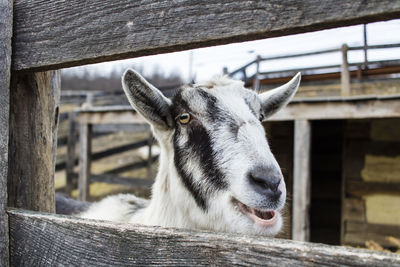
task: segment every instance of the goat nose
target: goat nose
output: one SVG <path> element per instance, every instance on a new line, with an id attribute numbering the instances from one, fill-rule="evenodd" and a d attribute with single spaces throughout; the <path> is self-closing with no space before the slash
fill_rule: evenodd
<path id="1" fill-rule="evenodd" d="M 272 193 L 277 196 L 280 196 L 282 192 L 278 188 L 281 181 L 281 175 L 279 171 L 273 170 L 276 168 L 261 167 L 257 167 L 252 170 L 248 173 L 248 178 L 251 186 L 259 193 L 264 194 Z"/>

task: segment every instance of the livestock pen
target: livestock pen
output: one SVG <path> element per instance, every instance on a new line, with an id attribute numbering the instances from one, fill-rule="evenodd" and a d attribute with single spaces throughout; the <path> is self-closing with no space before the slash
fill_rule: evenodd
<path id="1" fill-rule="evenodd" d="M 251 266 L 268 264 L 272 266 L 292 265 L 373 266 L 391 266 L 400 265 L 400 256 L 342 247 L 240 235 L 169 229 L 92 221 L 54 215 L 54 179 L 56 136 L 59 109 L 60 79 L 59 68 L 228 43 L 294 34 L 336 27 L 391 19 L 400 17 L 400 1 L 394 1 L 310 1 L 220 1 L 213 3 L 206 1 L 140 1 L 126 2 L 104 1 L 77 1 L 5 0 L 0 3 L 0 41 L 1 45 L 0 54 L 0 105 L 0 266 L 72 265 L 93 265 L 100 266 L 123 265 L 230 265 L 237 264 Z M 307 137 L 308 124 L 303 119 L 295 122 L 301 130 L 299 137 Z M 307 157 L 299 165 L 307 164 Z"/>

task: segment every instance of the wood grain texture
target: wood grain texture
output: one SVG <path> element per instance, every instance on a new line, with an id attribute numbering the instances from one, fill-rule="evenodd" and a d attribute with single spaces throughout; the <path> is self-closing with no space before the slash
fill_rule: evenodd
<path id="1" fill-rule="evenodd" d="M 117 175 L 103 174 L 100 174 L 96 175 L 91 175 L 90 179 L 92 183 L 93 182 L 99 182 L 113 184 L 117 184 L 131 186 L 137 188 L 146 189 L 150 189 L 153 183 L 154 183 L 154 179 L 150 179 L 136 178 L 128 177 L 130 178 L 115 176 Z"/>
<path id="2" fill-rule="evenodd" d="M 157 265 L 172 266 L 277 266 L 400 266 L 400 255 L 363 250 L 351 248 L 267 238 L 234 234 L 216 233 L 178 229 L 172 229 L 126 224 L 117 224 L 106 222 L 81 219 L 57 215 L 48 215 L 19 210 L 9 211 L 10 223 L 10 252 L 13 266 L 153 266 Z"/>
<path id="3" fill-rule="evenodd" d="M 366 220 L 366 211 L 365 202 L 363 199 L 355 198 L 346 197 L 342 198 L 342 218 L 343 230 L 345 230 L 345 226 L 344 221 L 363 222 L 367 221 Z"/>
<path id="4" fill-rule="evenodd" d="M 78 195 L 79 200 L 83 201 L 87 201 L 90 191 L 90 184 L 91 162 L 92 138 L 92 124 L 81 123 L 79 126 L 79 168 L 78 185 L 79 197 Z"/>
<path id="5" fill-rule="evenodd" d="M 69 124 L 67 140 L 67 156 L 65 164 L 66 175 L 66 179 L 65 194 L 69 195 L 70 196 L 74 188 L 74 170 L 76 159 L 76 150 L 77 124 L 75 121 L 75 117 L 76 113 L 74 112 L 69 112 L 68 115 L 68 120 Z M 57 170 L 57 165 L 56 168 Z"/>
<path id="6" fill-rule="evenodd" d="M 7 186 L 8 164 L 8 151 L 9 129 L 9 100 L 11 68 L 11 43 L 12 33 L 13 11 L 13 0 L 1 0 L 0 3 L 0 266 L 9 266 L 8 235 L 8 218 L 5 209 L 7 205 Z"/>
<path id="7" fill-rule="evenodd" d="M 350 95 L 351 85 L 348 60 L 348 46 L 345 44 L 344 43 L 341 50 L 342 56 L 341 73 L 340 77 L 341 83 L 341 95 L 342 97 L 346 97 Z"/>
<path id="8" fill-rule="evenodd" d="M 388 247 L 392 247 L 395 245 L 386 238 L 389 236 L 400 238 L 400 226 L 396 225 L 374 224 L 364 222 L 350 221 L 346 221 L 345 228 L 344 240 L 347 245 L 359 245 L 364 246 L 366 241 L 372 240 L 376 242 L 382 246 Z"/>
<path id="9" fill-rule="evenodd" d="M 125 1 L 99 0 L 87 1 L 73 0 L 69 1 L 59 0 L 15 0 L 15 18 L 13 66 L 14 70 L 38 69 L 45 70 L 127 58 L 244 41 L 301 33 L 337 27 L 397 18 L 400 16 L 400 2 L 391 0 L 320 1 L 308 0 L 287 2 L 278 0 L 263 1 L 257 0 L 236 1 L 230 0 L 209 1 L 203 0 L 181 1 L 155 0 Z"/>
<path id="10" fill-rule="evenodd" d="M 293 174 L 293 182 L 292 223 L 292 239 L 300 241 L 309 241 L 310 235 L 310 220 L 309 209 L 311 197 L 310 188 L 311 190 L 311 122 L 306 120 L 296 120 L 294 124 L 294 144 L 293 167 L 294 165 Z"/>
<path id="11" fill-rule="evenodd" d="M 38 211 L 55 212 L 54 191 L 55 153 L 57 142 L 58 112 L 58 107 L 60 91 L 60 71 L 37 72 L 36 73 L 16 74 L 12 76 L 12 87 L 10 99 L 10 119 L 9 164 L 8 182 L 8 206 L 22 208 Z"/>
<path id="12" fill-rule="evenodd" d="M 361 198 L 367 196 L 365 195 L 377 194 L 396 195 L 400 196 L 400 183 L 391 183 L 369 182 L 351 181 L 347 181 L 346 184 L 346 192 L 347 194 Z"/>
<path id="13" fill-rule="evenodd" d="M 111 125 L 112 124 L 123 124 L 130 123 L 138 125 L 139 127 L 143 127 L 140 125 L 148 125 L 147 121 L 140 115 L 132 110 L 133 109 L 127 110 L 123 110 L 119 111 L 115 110 L 106 110 L 108 108 L 102 107 L 104 110 L 97 112 L 93 111 L 87 112 L 81 111 L 76 119 L 80 123 L 87 123 L 95 125 L 107 124 Z"/>
<path id="14" fill-rule="evenodd" d="M 319 120 L 342 119 L 355 119 L 378 118 L 396 118 L 400 117 L 400 102 L 398 98 L 389 98 L 363 99 L 353 100 L 350 98 L 345 98 L 340 101 L 330 101 L 328 99 L 317 101 L 294 101 L 290 103 L 284 108 L 268 119 L 271 121 L 280 121 L 302 119 Z"/>

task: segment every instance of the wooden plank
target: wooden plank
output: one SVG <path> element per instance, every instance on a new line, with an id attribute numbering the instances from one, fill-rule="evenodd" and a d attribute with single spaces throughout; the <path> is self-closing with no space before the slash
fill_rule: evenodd
<path id="1" fill-rule="evenodd" d="M 91 153 L 92 131 L 92 125 L 84 123 L 81 123 L 79 127 L 79 167 L 78 188 L 79 194 L 78 198 L 82 201 L 86 201 L 89 196 L 90 177 L 91 161 Z"/>
<path id="2" fill-rule="evenodd" d="M 317 51 L 301 53 L 287 54 L 269 57 L 263 57 L 259 60 L 264 61 L 268 61 L 282 59 L 311 56 L 316 55 L 339 52 L 341 51 L 341 49 L 335 48 L 331 49 L 326 49 Z M 355 51 L 355 50 L 374 49 L 395 48 L 396 48 L 400 47 L 400 43 L 394 43 L 392 44 L 377 45 L 365 46 L 356 46 L 348 47 L 348 50 Z M 231 73 L 233 74 L 240 71 L 241 70 L 248 67 L 254 63 L 256 62 L 254 61 L 253 61 L 233 72 Z"/>
<path id="3" fill-rule="evenodd" d="M 91 154 L 91 161 L 93 161 L 101 159 L 117 154 L 136 149 L 140 148 L 144 146 L 148 145 L 148 140 L 144 140 L 140 141 L 116 147 L 103 151 Z M 72 151 L 70 157 L 69 153 L 67 157 L 67 162 L 60 162 L 56 164 L 56 170 L 60 170 L 65 169 L 63 168 L 71 168 L 69 169 L 73 171 L 73 166 L 77 165 L 79 164 L 79 160 L 72 156 Z M 70 165 L 72 166 L 68 167 L 68 164 L 72 164 Z"/>
<path id="4" fill-rule="evenodd" d="M 114 110 L 94 112 L 81 112 L 77 117 L 77 121 L 80 123 L 87 123 L 95 125 L 98 124 L 124 124 L 131 123 L 141 125 L 147 124 L 147 122 L 142 116 L 130 109 L 130 110 Z"/>
<path id="5" fill-rule="evenodd" d="M 50 72 L 26 73 L 21 73 L 13 75 L 12 84 L 12 88 L 10 98 L 10 129 L 9 152 L 9 169 L 13 171 L 8 173 L 8 206 L 22 208 L 38 211 L 55 212 L 54 187 L 55 155 L 55 151 L 57 142 L 58 112 L 58 104 L 60 92 L 60 71 L 48 71 Z"/>
<path id="6" fill-rule="evenodd" d="M 351 181 L 347 181 L 346 184 L 346 193 L 352 195 L 352 196 L 361 197 L 371 194 L 381 194 L 396 195 L 400 195 L 400 183 L 383 183 L 373 182 Z"/>
<path id="7" fill-rule="evenodd" d="M 127 171 L 131 171 L 131 170 L 143 168 L 147 166 L 149 162 L 145 161 L 141 161 L 139 162 L 132 163 L 125 165 L 121 166 L 105 172 L 107 174 L 113 174 L 122 173 Z M 152 157 L 151 161 L 153 162 L 157 160 L 159 156 L 160 155 L 156 155 Z"/>
<path id="8" fill-rule="evenodd" d="M 65 170 L 66 168 L 66 179 L 65 194 L 66 194 L 70 196 L 74 187 L 74 176 L 73 178 L 75 163 L 76 155 L 75 151 L 76 145 L 76 130 L 77 132 L 76 125 L 77 127 L 75 120 L 75 112 L 71 112 L 68 114 L 69 120 L 69 124 L 67 142 L 67 154 Z M 57 171 L 57 167 L 58 163 L 56 166 Z"/>
<path id="9" fill-rule="evenodd" d="M 344 221 L 365 222 L 366 218 L 365 217 L 366 208 L 365 207 L 365 201 L 361 199 L 354 198 L 350 198 L 346 197 L 348 198 L 343 198 L 342 202 L 342 220 Z"/>
<path id="10" fill-rule="evenodd" d="M 311 180 L 310 175 L 311 157 L 310 159 L 311 139 L 311 125 L 310 121 L 304 120 L 296 120 L 294 128 L 294 154 L 293 163 L 294 167 L 293 174 L 293 206 L 292 211 L 293 215 L 292 226 L 292 240 L 308 241 L 310 232 L 309 216 L 310 194 Z"/>
<path id="11" fill-rule="evenodd" d="M 350 95 L 350 89 L 351 91 L 350 84 L 350 76 L 349 69 L 347 52 L 348 50 L 348 46 L 345 44 L 344 44 L 341 49 L 342 55 L 341 74 L 341 96 L 345 97 Z"/>
<path id="12" fill-rule="evenodd" d="M 151 188 L 152 184 L 154 183 L 154 179 L 135 178 L 133 177 L 124 177 L 108 174 L 91 174 L 90 177 L 90 183 L 98 182 L 105 183 L 114 184 L 118 184 L 130 186 L 138 188 L 147 189 Z M 78 178 L 78 174 L 74 173 L 72 177 Z"/>
<path id="13" fill-rule="evenodd" d="M 20 0 L 15 2 L 15 26 L 13 42 L 14 47 L 13 66 L 14 70 L 33 69 L 55 69 L 86 64 L 183 50 L 188 49 L 288 35 L 338 27 L 398 18 L 400 14 L 400 2 L 390 0 L 373 0 L 366 2 L 362 0 L 354 0 L 350 3 L 344 0 L 316 2 L 312 0 L 294 1 L 289 4 L 280 0 L 260 1 L 247 1 L 223 0 L 211 2 L 205 0 L 185 1 L 148 0 L 124 2 L 94 0 L 89 2 L 76 0 L 72 1 L 55 0 L 51 1 L 41 0 Z"/>
<path id="14" fill-rule="evenodd" d="M 10 249 L 13 266 L 55 266 L 59 265 L 80 266 L 151 266 L 159 265 L 168 266 L 266 266 L 340 266 L 400 266 L 400 255 L 396 254 L 371 251 L 352 248 L 300 242 L 286 240 L 226 233 L 215 233 L 203 231 L 194 231 L 127 224 L 118 224 L 102 221 L 87 220 L 57 215 L 36 214 L 26 211 L 13 210 L 9 212 L 10 222 Z"/>
<path id="15" fill-rule="evenodd" d="M 150 132 L 150 125 L 148 124 L 96 124 L 98 125 L 93 125 L 93 132 L 94 134 L 105 133 L 113 133 L 121 131 L 128 132 L 136 133 L 143 132 Z"/>
<path id="16" fill-rule="evenodd" d="M 0 3 L 0 266 L 9 266 L 9 245 L 8 222 L 8 217 L 5 210 L 7 205 L 7 186 L 8 164 L 8 153 L 9 131 L 9 104 L 10 88 L 11 66 L 11 43 L 13 19 L 13 0 L 2 0 Z"/>
<path id="17" fill-rule="evenodd" d="M 344 99 L 341 101 L 330 102 L 329 99 L 324 101 L 306 102 L 292 102 L 269 119 L 272 121 L 279 121 L 303 119 L 318 120 L 349 119 L 385 118 L 400 118 L 400 99 L 392 98 L 393 99 L 388 98 L 386 99 L 362 99 L 355 101 L 348 99 Z"/>
<path id="18" fill-rule="evenodd" d="M 358 222 L 348 222 L 346 226 L 346 230 L 349 232 L 362 232 L 366 231 L 367 232 L 371 232 L 380 233 L 384 235 L 391 235 L 395 237 L 400 237 L 400 226 L 398 225 L 392 225 L 374 224 L 370 224 Z"/>
<path id="19" fill-rule="evenodd" d="M 148 145 L 148 140 L 142 140 L 136 142 L 116 147 L 103 151 L 92 154 L 91 159 L 92 160 L 98 160 L 107 157 L 117 154 L 140 148 Z"/>
<path id="20" fill-rule="evenodd" d="M 344 236 L 344 243 L 354 245 L 360 245 L 364 246 L 366 241 L 372 240 L 385 247 L 394 246 L 393 244 L 389 242 L 386 237 L 391 236 L 398 238 L 400 238 L 400 226 L 396 225 L 371 224 L 369 224 L 362 222 L 346 221 L 346 230 Z"/>
<path id="21" fill-rule="evenodd" d="M 138 188 L 149 189 L 152 185 L 154 183 L 154 179 L 133 178 L 130 177 L 128 178 L 121 177 L 113 175 L 105 174 L 93 175 L 92 173 L 91 178 L 91 182 L 99 182 L 113 184 L 118 184 L 130 186 Z"/>

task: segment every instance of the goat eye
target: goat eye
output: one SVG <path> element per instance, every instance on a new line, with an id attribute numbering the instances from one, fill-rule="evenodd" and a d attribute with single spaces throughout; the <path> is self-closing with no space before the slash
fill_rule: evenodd
<path id="1" fill-rule="evenodd" d="M 263 114 L 260 114 L 259 117 L 260 122 L 262 122 L 264 119 L 265 118 Z"/>
<path id="2" fill-rule="evenodd" d="M 179 118 L 179 122 L 183 124 L 187 124 L 190 121 L 191 117 L 189 113 L 184 113 L 180 115 Z"/>

